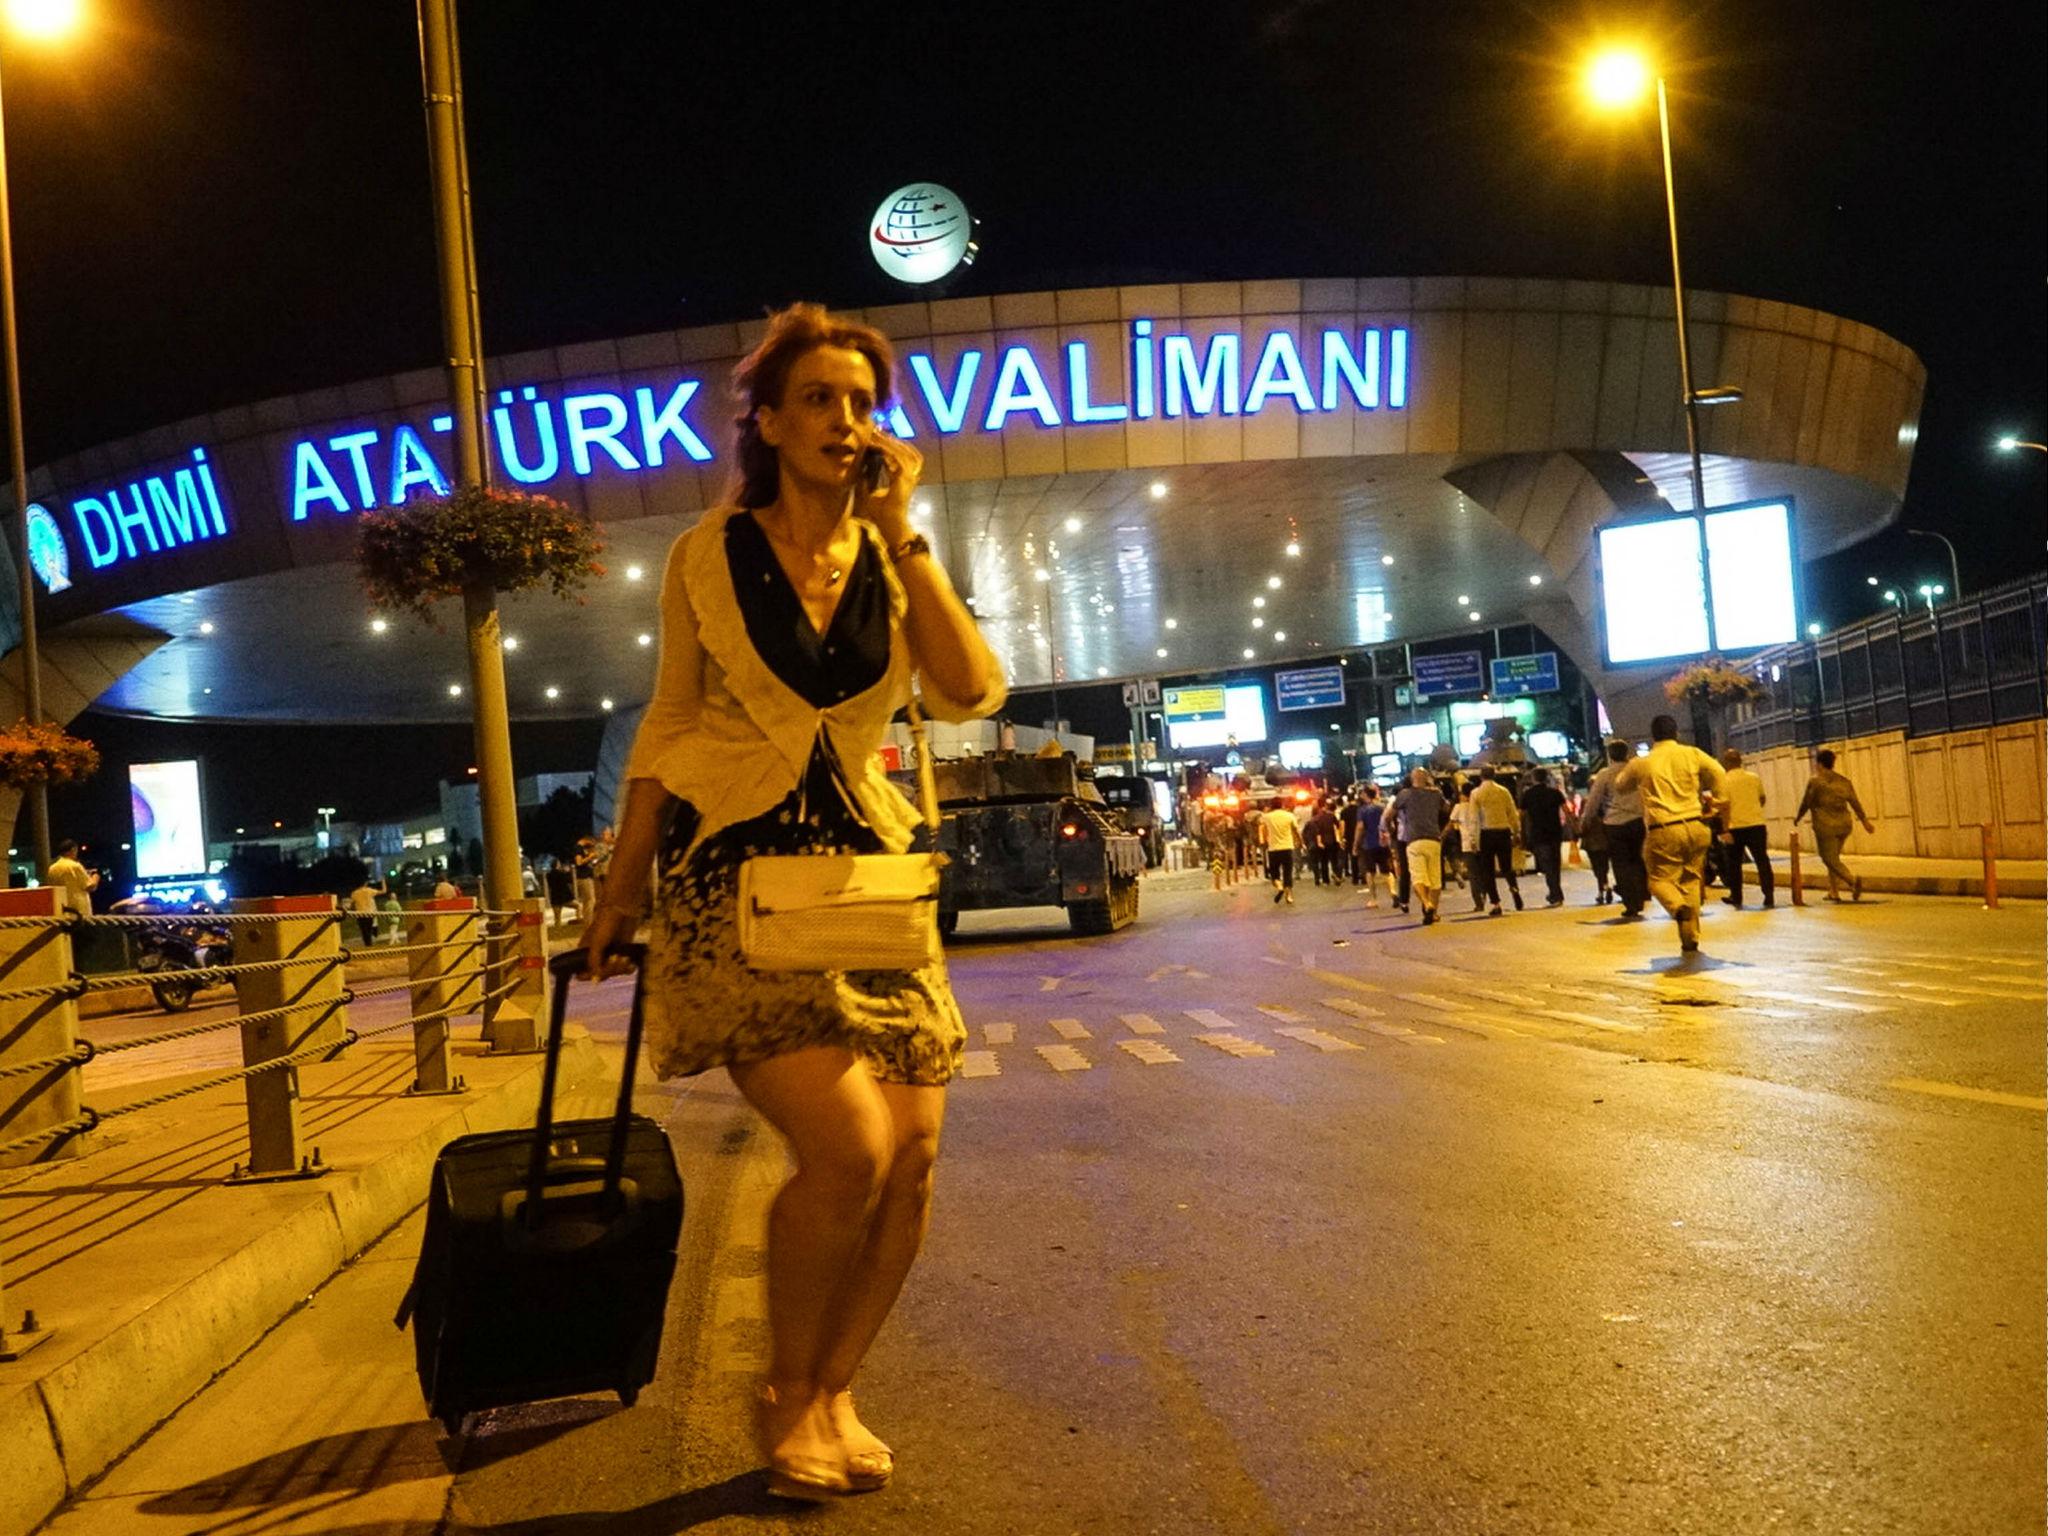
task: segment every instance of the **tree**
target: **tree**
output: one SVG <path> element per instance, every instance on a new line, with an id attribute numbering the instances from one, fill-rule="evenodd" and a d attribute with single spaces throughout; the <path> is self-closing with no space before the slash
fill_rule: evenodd
<path id="1" fill-rule="evenodd" d="M 557 789 L 540 805 L 528 808 L 520 813 L 519 830 L 522 847 L 532 854 L 546 854 L 565 860 L 573 857 L 578 839 L 592 833 L 593 795 L 589 788 L 579 792 L 563 787 Z"/>

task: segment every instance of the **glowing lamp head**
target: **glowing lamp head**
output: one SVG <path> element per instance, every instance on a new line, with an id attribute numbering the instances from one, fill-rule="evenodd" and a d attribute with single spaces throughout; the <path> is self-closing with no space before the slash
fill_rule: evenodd
<path id="1" fill-rule="evenodd" d="M 1595 105 L 1605 110 L 1622 110 L 1640 101 L 1650 87 L 1652 76 L 1648 62 L 1640 51 L 1626 46 L 1608 46 L 1596 52 L 1587 63 L 1584 80 L 1587 93 Z"/>
<path id="2" fill-rule="evenodd" d="M 2018 446 L 2018 439 L 2011 435 L 2005 435 L 1998 438 L 1996 446 L 2002 451 L 2011 452 L 2016 450 Z"/>
<path id="3" fill-rule="evenodd" d="M 5 18 L 9 30 L 39 40 L 54 39 L 75 30 L 81 19 L 81 5 L 78 0 L 6 0 Z"/>

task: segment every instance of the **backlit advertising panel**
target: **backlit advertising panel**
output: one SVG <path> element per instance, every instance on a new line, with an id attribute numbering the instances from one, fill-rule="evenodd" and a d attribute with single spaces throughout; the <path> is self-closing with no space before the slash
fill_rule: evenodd
<path id="1" fill-rule="evenodd" d="M 1606 659 L 1612 665 L 1679 659 L 1709 652 L 1738 652 L 1791 641 L 1798 637 L 1793 506 L 1781 500 L 1618 524 L 1599 529 L 1600 601 Z"/>
<path id="2" fill-rule="evenodd" d="M 199 765 L 195 759 L 133 764 L 129 768 L 133 845 L 138 880 L 205 873 L 207 866 Z"/>
<path id="3" fill-rule="evenodd" d="M 1171 747 L 1177 751 L 1223 747 L 1234 741 L 1239 744 L 1263 743 L 1268 738 L 1263 689 L 1257 683 L 1220 687 L 1165 690 L 1167 723 Z M 1202 707 L 1198 713 L 1175 707 L 1176 694 L 1182 707 L 1196 702 Z M 1209 706 L 1221 702 L 1222 715 L 1211 714 Z"/>

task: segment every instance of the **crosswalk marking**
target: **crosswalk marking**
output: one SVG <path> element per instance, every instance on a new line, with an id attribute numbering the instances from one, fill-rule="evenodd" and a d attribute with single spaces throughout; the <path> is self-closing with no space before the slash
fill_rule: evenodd
<path id="1" fill-rule="evenodd" d="M 1449 1012 L 1461 1012 L 1468 1008 L 1468 1004 L 1428 993 L 1397 993 L 1397 997 L 1404 1001 L 1410 1002 L 1426 1008 L 1439 1009 Z"/>
<path id="2" fill-rule="evenodd" d="M 1196 1023 L 1213 1030 L 1228 1032 L 1239 1027 L 1232 1021 L 1217 1011 L 1204 1009 L 1184 1010 L 1184 1016 Z"/>
<path id="3" fill-rule="evenodd" d="M 983 1031 L 986 1045 L 993 1047 L 1014 1043 L 1015 1037 L 1015 1024 L 1011 1022 L 998 1022 L 985 1025 Z"/>
<path id="4" fill-rule="evenodd" d="M 1384 1016 L 1382 1011 L 1348 998 L 1327 998 L 1322 1000 L 1324 1006 L 1336 1011 L 1362 1019 L 1378 1019 Z"/>
<path id="5" fill-rule="evenodd" d="M 1915 1079 L 1896 1079 L 1886 1085 L 1894 1089 L 1931 1095 L 1959 1098 L 2017 1108 L 2048 1112 L 2048 1099 L 1974 1088 L 1941 1082 Z"/>
<path id="6" fill-rule="evenodd" d="M 1897 987 L 1918 992 L 1924 991 L 2009 1001 L 2038 1001 L 2042 995 L 2039 990 L 1997 989 L 1967 986 L 1950 983 L 1930 983 L 1902 979 L 1892 983 Z"/>
<path id="7" fill-rule="evenodd" d="M 1325 1006 L 1350 1015 L 1352 1026 L 1370 1033 L 1410 1044 L 1445 1044 L 1442 1037 L 1420 1033 L 1403 1025 L 1383 1022 L 1378 1011 L 1344 998 L 1324 999 Z M 1290 1033 L 1285 1030 L 1276 1030 L 1276 1033 Z"/>
<path id="8" fill-rule="evenodd" d="M 1093 1038 L 1091 1031 L 1076 1018 L 1056 1018 L 1048 1021 L 1049 1027 L 1064 1040 L 1071 1041 Z"/>
<path id="9" fill-rule="evenodd" d="M 1065 978 L 1057 976 L 1041 976 L 1040 981 L 1040 992 L 1051 992 L 1057 989 Z"/>
<path id="10" fill-rule="evenodd" d="M 1271 1056 L 1276 1053 L 1270 1048 L 1228 1032 L 1218 1032 L 1196 1035 L 1195 1040 L 1239 1058 L 1261 1056 Z"/>
<path id="11" fill-rule="evenodd" d="M 1310 1023 L 1309 1016 L 1283 1006 L 1275 1005 L 1258 1005 L 1257 1011 L 1287 1024 L 1305 1025 Z"/>
<path id="12" fill-rule="evenodd" d="M 1916 1006 L 1933 1006 L 1951 1008 L 1962 1006 L 1959 1000 L 1940 998 L 1918 998 L 1906 1000 L 1898 999 L 1894 994 L 1838 984 L 1824 984 L 1822 990 L 1833 993 L 1872 998 L 1893 1002 L 1910 1001 Z"/>
<path id="13" fill-rule="evenodd" d="M 1352 1041 L 1345 1040 L 1312 1027 L 1280 1027 L 1275 1029 L 1274 1033 L 1303 1043 L 1323 1052 L 1363 1050 L 1361 1046 Z"/>
<path id="14" fill-rule="evenodd" d="M 1120 1048 L 1147 1065 L 1181 1062 L 1181 1058 L 1170 1049 L 1154 1041 L 1141 1039 L 1118 1041 Z"/>
<path id="15" fill-rule="evenodd" d="M 1000 1075 L 1000 1068 L 996 1054 L 993 1050 L 968 1050 L 963 1053 L 960 1075 L 966 1078 L 992 1077 Z"/>
<path id="16" fill-rule="evenodd" d="M 1258 958 L 1265 963 L 1281 967 L 1290 967 L 1295 963 L 1288 959 L 1268 954 L 1263 954 Z"/>
<path id="17" fill-rule="evenodd" d="M 1762 989 L 1751 989 L 1745 995 L 1810 1007 L 1867 1014 L 1883 1011 L 1865 1004 L 1852 1003 L 1836 999 L 1819 998 L 1804 994 L 1783 991 Z"/>
<path id="18" fill-rule="evenodd" d="M 1353 976 L 1318 968 L 1311 968 L 1308 973 L 1317 980 L 1359 992 L 1376 993 L 1383 991 L 1381 987 Z"/>
<path id="19" fill-rule="evenodd" d="M 1052 1046 L 1040 1046 L 1033 1048 L 1054 1070 L 1062 1072 L 1089 1070 L 1093 1064 L 1074 1047 L 1065 1044 Z"/>
<path id="20" fill-rule="evenodd" d="M 1133 1034 L 1143 1036 L 1160 1035 L 1165 1033 L 1164 1027 L 1147 1014 L 1120 1014 L 1120 1020 Z"/>

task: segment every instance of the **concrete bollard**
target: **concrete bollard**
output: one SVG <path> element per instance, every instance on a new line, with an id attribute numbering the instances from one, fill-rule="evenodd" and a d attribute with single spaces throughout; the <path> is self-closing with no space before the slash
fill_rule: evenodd
<path id="1" fill-rule="evenodd" d="M 234 914 L 266 916 L 273 921 L 234 925 L 235 964 L 285 960 L 327 961 L 234 976 L 238 1007 L 245 1016 L 290 1009 L 285 1016 L 241 1025 L 244 1066 L 312 1050 L 344 1048 L 347 1027 L 339 923 L 335 920 L 336 902 L 332 896 L 238 898 L 230 904 Z M 302 1156 L 299 1077 L 296 1065 L 253 1074 L 243 1080 L 249 1119 L 250 1158 L 237 1181 L 306 1177 L 327 1171 Z"/>
<path id="2" fill-rule="evenodd" d="M 1999 906 L 1996 864 L 1996 853 L 1995 830 L 1992 823 L 1980 824 L 1981 851 L 1984 885 L 1984 907 L 1988 910 L 1996 910 Z"/>
<path id="3" fill-rule="evenodd" d="M 464 1091 L 465 1084 L 452 1073 L 449 1044 L 454 1017 L 477 1009 L 488 984 L 482 968 L 487 958 L 486 925 L 473 898 L 460 897 L 417 901 L 406 904 L 405 946 L 444 946 L 409 955 L 410 1011 L 419 1021 L 413 1025 L 417 1072 L 410 1093 L 440 1094 Z"/>
<path id="4" fill-rule="evenodd" d="M 521 898 L 513 903 L 515 943 L 491 945 L 491 959 L 516 953 L 520 963 L 487 977 L 483 991 L 493 991 L 517 978 L 521 985 L 485 1010 L 484 1034 L 493 1055 L 529 1053 L 543 1049 L 541 1030 L 548 1004 L 544 910 L 547 904 L 542 898 Z"/>
<path id="5" fill-rule="evenodd" d="M 1800 835 L 1796 828 L 1790 831 L 1789 838 L 1791 904 L 1796 907 L 1805 905 L 1802 881 Z"/>
<path id="6" fill-rule="evenodd" d="M 81 1101 L 80 1075 L 69 1063 L 37 1072 L 0 1078 L 0 1144 L 79 1118 Z M 0 1068 L 65 1055 L 78 1047 L 76 1000 L 67 993 L 0 1003 Z M 47 927 L 0 928 L 0 991 L 69 984 L 73 968 L 71 935 L 55 921 Z M 0 916 L 57 918 L 64 910 L 61 891 L 53 887 L 0 890 Z M 78 1156 L 83 1138 L 73 1134 L 0 1156 L 0 1166 L 16 1166 Z"/>

